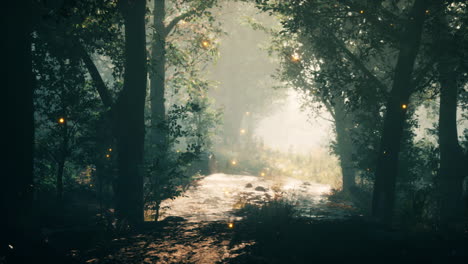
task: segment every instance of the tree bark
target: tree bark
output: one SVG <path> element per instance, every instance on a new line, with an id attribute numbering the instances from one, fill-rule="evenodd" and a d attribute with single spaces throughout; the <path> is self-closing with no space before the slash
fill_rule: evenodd
<path id="1" fill-rule="evenodd" d="M 395 190 L 396 178 L 398 171 L 398 162 L 403 129 L 406 116 L 406 107 L 412 107 L 407 105 L 411 91 L 411 79 L 415 60 L 419 49 L 423 26 L 425 18 L 425 13 L 430 1 L 424 0 L 416 0 L 410 12 L 406 27 L 403 32 L 400 41 L 400 49 L 393 80 L 393 85 L 386 106 L 386 114 L 384 120 L 384 125 L 376 171 L 372 207 L 372 214 L 376 219 L 385 223 L 390 224 L 392 220 L 395 195 Z"/>
<path id="2" fill-rule="evenodd" d="M 352 121 L 345 111 L 344 107 L 341 102 L 336 102 L 333 108 L 334 110 L 335 129 L 336 133 L 337 149 L 340 161 L 341 168 L 342 172 L 342 190 L 345 192 L 350 192 L 355 186 L 355 176 L 356 172 L 355 167 L 353 163 L 353 148 L 351 139 L 349 131 L 352 125 Z"/>
<path id="3" fill-rule="evenodd" d="M 456 54 L 456 44 L 454 39 L 449 33 L 448 20 L 441 11 L 438 20 L 438 30 L 435 30 L 434 35 L 440 86 L 439 138 L 440 158 L 440 166 L 438 178 L 438 185 L 440 197 L 440 219 L 441 229 L 445 231 L 455 230 L 457 223 L 462 222 L 464 210 L 463 191 L 463 180 L 467 175 L 466 164 L 464 164 L 464 155 L 458 140 L 456 117 L 457 118 L 458 79 L 460 75 L 460 71 L 456 69 L 460 64 L 460 58 Z"/>
<path id="4" fill-rule="evenodd" d="M 165 78 L 166 74 L 165 70 L 166 66 L 166 29 L 164 25 L 165 13 L 165 0 L 154 0 L 153 22 L 155 30 L 152 43 L 151 50 L 150 89 L 151 117 L 151 145 L 154 151 L 163 151 L 167 148 L 166 132 L 162 127 L 158 125 L 165 121 L 166 116 L 165 101 Z"/>
<path id="5" fill-rule="evenodd" d="M 15 250 L 22 250 L 20 245 L 37 235 L 32 232 L 34 222 L 32 218 L 33 184 L 33 147 L 34 143 L 33 96 L 34 79 L 32 73 L 31 42 L 31 1 L 12 1 L 5 4 L 6 7 L 1 17 L 5 35 L 1 45 L 5 55 L 2 61 L 6 73 L 4 77 L 6 90 L 4 96 L 3 112 L 5 118 L 4 122 L 5 126 L 3 130 L 6 134 L 3 138 L 4 142 L 2 150 L 2 165 L 0 197 L 1 208 L 0 247 L 8 249 L 8 245 L 12 245 Z"/>
<path id="6" fill-rule="evenodd" d="M 146 50 L 145 19 L 146 1 L 142 0 L 132 1 L 122 0 L 118 3 L 124 18 L 125 28 L 125 62 L 124 85 L 115 107 L 117 115 L 116 121 L 117 131 L 118 165 L 119 173 L 117 181 L 116 200 L 116 213 L 120 220 L 127 220 L 130 225 L 138 225 L 143 222 L 144 218 L 143 205 L 143 177 L 141 169 L 143 161 L 144 139 L 144 110 L 146 91 L 146 80 L 147 76 L 146 61 Z"/>

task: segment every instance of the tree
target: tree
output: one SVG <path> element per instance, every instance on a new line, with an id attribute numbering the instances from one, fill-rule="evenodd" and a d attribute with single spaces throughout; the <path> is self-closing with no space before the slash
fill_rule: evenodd
<path id="1" fill-rule="evenodd" d="M 426 11 L 430 3 L 429 1 L 416 0 L 408 15 L 406 25 L 401 34 L 399 53 L 394 75 L 392 87 L 386 106 L 386 111 L 384 120 L 382 137 L 380 143 L 380 151 L 377 163 L 374 188 L 372 212 L 373 216 L 382 221 L 391 224 L 394 206 L 396 177 L 398 170 L 398 160 L 400 149 L 402 135 L 409 99 L 412 92 L 412 76 L 414 65 L 420 44 L 425 16 Z"/>
<path id="2" fill-rule="evenodd" d="M 40 38 L 34 38 L 33 63 L 36 82 L 35 103 L 36 135 L 35 140 L 36 146 L 35 169 L 37 181 L 45 181 L 46 175 L 51 172 L 43 169 L 51 164 L 56 171 L 56 180 L 57 212 L 61 213 L 63 202 L 63 180 L 67 162 L 72 158 L 75 164 L 77 160 L 91 160 L 83 157 L 77 158 L 80 152 L 93 156 L 91 151 L 86 151 L 86 146 L 91 140 L 95 145 L 97 140 L 92 140 L 94 136 L 94 130 L 99 114 L 102 110 L 98 107 L 100 102 L 96 96 L 95 89 L 86 81 L 85 72 L 79 59 L 69 60 L 64 60 L 60 57 L 53 57 L 48 51 L 47 43 L 42 43 Z"/>
<path id="3" fill-rule="evenodd" d="M 143 0 L 135 1 L 119 0 L 118 7 L 124 19 L 125 30 L 124 69 L 124 84 L 115 105 L 115 127 L 118 155 L 118 164 L 119 176 L 117 180 L 116 193 L 116 210 L 117 214 L 120 219 L 125 219 L 132 225 L 137 225 L 144 221 L 143 210 L 143 170 L 142 172 L 145 130 L 144 117 L 144 111 L 146 92 L 147 64 L 145 23 L 146 1 Z"/>
<path id="4" fill-rule="evenodd" d="M 258 1 L 260 7 L 266 10 L 276 11 L 289 16 L 290 20 L 283 23 L 294 32 L 302 30 L 309 25 L 316 23 L 319 17 L 340 13 L 352 18 L 361 16 L 364 20 L 365 28 L 355 32 L 354 36 L 365 35 L 368 30 L 379 37 L 382 43 L 388 42 L 390 47 L 396 47 L 399 54 L 394 70 L 394 74 L 391 79 L 392 87 L 387 97 L 384 110 L 385 114 L 376 167 L 373 201 L 373 215 L 380 220 L 386 222 L 391 222 L 395 197 L 395 185 L 398 166 L 399 155 L 409 98 L 414 91 L 414 85 L 419 81 L 413 73 L 414 64 L 419 50 L 423 27 L 430 1 L 420 1 L 416 0 L 407 12 L 399 6 L 383 1 L 340 1 L 336 4 L 327 3 L 320 1 L 293 1 L 289 3 L 268 4 L 272 1 Z M 356 67 L 365 72 L 366 70 L 361 60 L 353 58 L 353 54 L 342 49 Z M 367 78 L 375 85 L 379 85 L 378 81 L 368 69 Z M 331 32 L 340 30 L 341 28 L 325 26 Z M 375 50 L 375 43 L 371 40 L 368 50 Z M 405 22 L 397 24 L 398 19 Z M 326 7 L 334 7 L 336 11 L 331 9 Z M 314 30 L 309 33 L 315 34 Z"/>
<path id="5" fill-rule="evenodd" d="M 254 15 L 255 9 L 248 6 L 252 3 L 242 3 L 238 1 L 225 1 L 222 6 L 220 18 L 224 21 L 222 29 L 228 33 L 220 39 L 220 58 L 212 67 L 212 78 L 219 81 L 219 87 L 211 91 L 212 96 L 216 99 L 217 104 L 224 109 L 224 123 L 223 136 L 224 142 L 231 148 L 244 145 L 240 142 L 249 142 L 260 119 L 275 110 L 276 105 L 271 103 L 285 98 L 286 89 L 270 89 L 281 87 L 271 76 L 274 72 L 275 63 L 270 60 L 266 51 L 262 50 L 262 46 L 269 41 L 269 36 L 256 27 L 257 23 L 250 17 Z M 270 22 L 267 17 L 263 17 L 264 21 Z"/>
<path id="6" fill-rule="evenodd" d="M 438 180 L 438 189 L 440 197 L 440 223 L 442 228 L 446 231 L 454 231 L 457 224 L 461 222 L 465 208 L 463 198 L 463 182 L 468 174 L 466 159 L 458 140 L 457 127 L 457 114 L 459 89 L 464 83 L 462 79 L 463 55 L 463 51 L 462 32 L 451 26 L 449 20 L 460 13 L 463 4 L 457 4 L 447 7 L 445 3 L 441 2 L 437 6 L 435 10 L 436 16 L 433 27 L 433 44 L 438 74 L 438 80 L 440 87 L 440 94 L 439 131 L 440 164 Z"/>
<path id="7" fill-rule="evenodd" d="M 174 1 L 171 7 L 173 17 L 170 21 L 166 22 L 168 16 L 166 13 L 166 0 L 155 0 L 153 8 L 153 34 L 151 43 L 150 72 L 149 70 L 150 84 L 151 120 L 150 141 L 150 145 L 156 147 L 157 151 L 165 152 L 167 148 L 167 133 L 160 124 L 164 123 L 166 119 L 166 108 L 165 104 L 166 90 L 166 72 L 168 68 L 172 63 L 167 61 L 167 55 L 176 46 L 171 42 L 171 33 L 173 36 L 178 23 L 187 22 L 184 20 L 190 20 L 195 17 L 206 16 L 211 16 L 207 9 L 211 7 L 217 2 L 216 0 L 204 1 Z M 207 48 L 212 45 L 209 39 L 200 39 L 199 48 Z M 176 13 L 177 11 L 186 9 L 186 11 Z M 205 26 L 200 24 L 199 30 Z M 188 65 L 179 65 L 182 66 L 191 67 Z"/>
<path id="8" fill-rule="evenodd" d="M 32 206 L 34 185 L 33 184 L 33 144 L 34 132 L 33 109 L 33 91 L 34 85 L 32 75 L 31 40 L 32 22 L 31 24 L 32 1 L 24 1 L 7 3 L 1 20 L 6 24 L 6 34 L 1 46 L 7 54 L 2 63 L 7 72 L 5 85 L 6 89 L 5 97 L 6 101 L 4 112 L 6 116 L 5 124 L 7 124 L 6 134 L 4 138 L 5 144 L 2 159 L 3 168 L 0 200 L 2 212 L 0 242 L 3 247 L 21 251 L 24 255 L 30 248 L 30 241 L 36 234 L 33 228 Z"/>

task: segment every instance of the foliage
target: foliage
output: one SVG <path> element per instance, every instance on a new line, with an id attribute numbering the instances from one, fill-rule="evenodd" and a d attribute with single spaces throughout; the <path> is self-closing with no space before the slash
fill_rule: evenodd
<path id="1" fill-rule="evenodd" d="M 100 113 L 102 109 L 94 89 L 87 80 L 80 61 L 64 59 L 60 57 L 55 57 L 48 52 L 47 43 L 42 42 L 40 38 L 34 38 L 33 64 L 37 87 L 35 91 L 36 151 L 36 180 L 39 189 L 51 189 L 56 180 L 53 176 L 57 170 L 58 164 L 62 159 L 66 160 L 65 173 L 66 179 L 76 178 L 84 167 L 93 162 L 95 158 L 104 159 L 97 154 L 97 127 L 101 117 Z"/>

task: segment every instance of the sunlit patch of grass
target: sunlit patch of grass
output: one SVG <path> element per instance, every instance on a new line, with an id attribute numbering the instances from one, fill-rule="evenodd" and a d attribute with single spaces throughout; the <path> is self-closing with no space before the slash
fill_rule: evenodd
<path id="1" fill-rule="evenodd" d="M 226 147 L 218 148 L 216 155 L 218 162 L 218 170 L 225 173 L 232 174 L 257 175 L 272 180 L 279 180 L 286 177 L 296 178 L 305 181 L 310 181 L 329 185 L 334 188 L 341 188 L 341 170 L 338 159 L 324 150 L 318 149 L 307 154 L 295 153 L 288 153 L 272 150 L 264 147 L 260 147 L 255 144 L 251 144 L 246 149 L 230 149 Z M 229 163 L 234 158 L 237 162 L 235 166 Z"/>

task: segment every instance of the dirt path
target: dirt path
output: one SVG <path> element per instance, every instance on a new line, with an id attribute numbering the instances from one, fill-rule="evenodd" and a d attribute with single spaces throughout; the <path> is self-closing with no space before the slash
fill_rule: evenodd
<path id="1" fill-rule="evenodd" d="M 115 239 L 104 245 L 98 245 L 97 248 L 90 251 L 81 253 L 75 251 L 69 252 L 82 263 L 140 263 L 144 264 L 195 263 L 201 264 L 226 263 L 232 258 L 238 256 L 240 251 L 250 244 L 244 242 L 237 245 L 231 244 L 233 232 L 225 222 L 211 222 L 193 223 L 184 222 L 180 223 L 171 223 L 151 231 L 128 237 Z"/>

